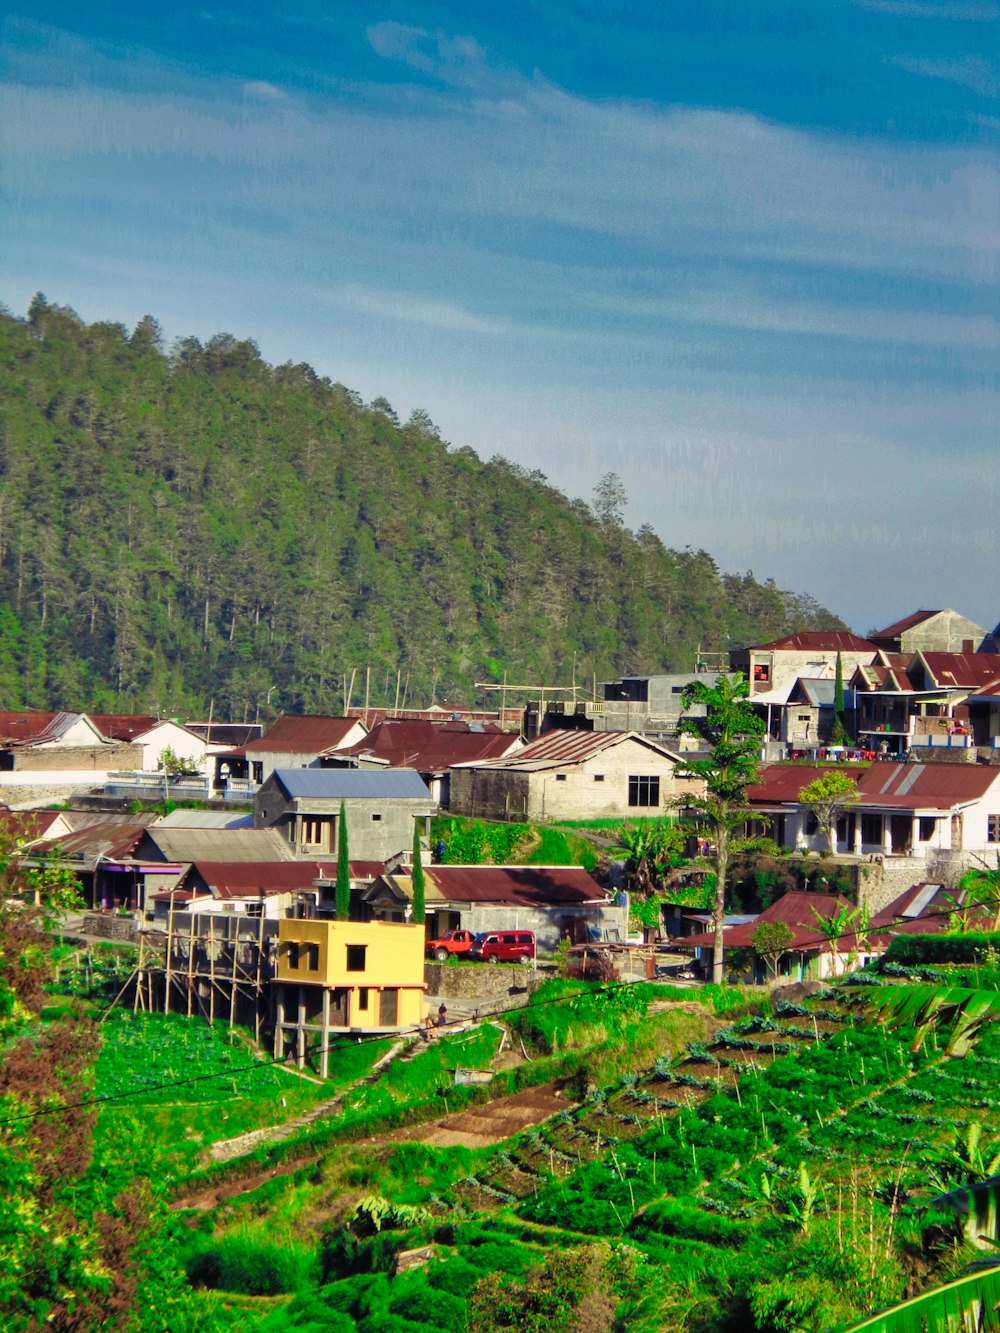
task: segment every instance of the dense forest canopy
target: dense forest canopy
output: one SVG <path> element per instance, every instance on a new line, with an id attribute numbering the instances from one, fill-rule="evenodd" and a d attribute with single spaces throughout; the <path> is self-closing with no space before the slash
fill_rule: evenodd
<path id="1" fill-rule="evenodd" d="M 365 405 L 357 394 L 300 364 L 268 365 L 253 342 L 221 333 L 205 344 L 186 337 L 165 350 L 157 321 L 146 315 L 131 332 L 117 323 L 84 323 L 73 311 L 36 296 L 24 320 L 0 309 L 0 706 L 135 711 L 252 719 L 277 709 L 338 712 L 346 678 L 356 672 L 355 703 L 367 673 L 373 703 L 394 701 L 398 671 L 409 704 L 471 701 L 474 680 L 586 682 L 626 673 L 690 668 L 697 648 L 717 651 L 805 628 L 843 627 L 812 599 L 745 576 L 722 574 L 706 551 L 670 550 L 649 526 L 632 533 L 622 523 L 624 494 L 613 476 L 598 486 L 593 505 L 564 496 L 543 477 L 497 456 L 485 463 L 470 449 L 449 446 L 423 410 L 401 425 L 385 399 Z"/>

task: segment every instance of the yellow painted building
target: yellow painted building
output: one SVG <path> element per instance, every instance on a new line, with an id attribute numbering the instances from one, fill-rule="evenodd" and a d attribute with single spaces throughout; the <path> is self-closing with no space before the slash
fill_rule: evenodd
<path id="1" fill-rule="evenodd" d="M 308 1046 L 317 1049 L 320 1074 L 327 1077 L 329 1034 L 350 1031 L 389 1032 L 418 1027 L 422 1022 L 425 926 L 407 923 L 379 921 L 358 922 L 320 919 L 282 919 L 278 924 L 276 968 L 273 983 L 275 999 L 275 1057 L 282 1058 L 293 1048 L 300 1068 L 305 1063 Z"/>

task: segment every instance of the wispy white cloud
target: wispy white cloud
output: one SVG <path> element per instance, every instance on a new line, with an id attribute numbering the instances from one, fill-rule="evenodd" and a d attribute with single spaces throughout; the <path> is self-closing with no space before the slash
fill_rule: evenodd
<path id="1" fill-rule="evenodd" d="M 895 16 L 920 18 L 930 20 L 948 20 L 978 22 L 993 22 L 1000 16 L 1000 7 L 991 0 L 971 0 L 965 3 L 940 3 L 936 0 L 850 0 L 854 4 L 862 9 L 890 14 Z"/>
<path id="2" fill-rule="evenodd" d="M 382 319 L 401 320 L 451 332 L 480 334 L 490 336 L 511 334 L 517 331 L 517 326 L 509 321 L 482 318 L 459 307 L 445 302 L 421 300 L 399 293 L 348 285 L 340 289 L 323 293 L 324 299 L 330 304 Z"/>
<path id="3" fill-rule="evenodd" d="M 287 97 L 285 91 L 275 84 L 265 80 L 254 80 L 244 82 L 243 87 L 245 93 L 249 96 L 266 101 L 284 101 Z"/>
<path id="4" fill-rule="evenodd" d="M 913 73 L 926 77 L 942 80 L 969 88 L 985 98 L 996 98 L 999 84 L 995 66 L 984 57 L 968 55 L 958 59 L 947 59 L 917 58 L 899 55 L 892 58 L 894 63 Z"/>

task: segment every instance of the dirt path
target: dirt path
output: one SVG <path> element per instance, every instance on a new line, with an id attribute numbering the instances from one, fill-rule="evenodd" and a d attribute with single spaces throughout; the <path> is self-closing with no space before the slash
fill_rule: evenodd
<path id="1" fill-rule="evenodd" d="M 558 1083 L 547 1083 L 483 1105 L 355 1142 L 371 1146 L 389 1142 L 423 1142 L 437 1146 L 463 1145 L 473 1147 L 489 1146 L 544 1120 L 573 1104 L 561 1091 Z M 209 1211 L 233 1196 L 256 1188 L 267 1180 L 290 1174 L 319 1159 L 321 1153 L 314 1153 L 294 1160 L 222 1181 L 178 1197 L 171 1204 L 175 1210 Z M 325 1152 L 335 1151 L 331 1145 Z"/>

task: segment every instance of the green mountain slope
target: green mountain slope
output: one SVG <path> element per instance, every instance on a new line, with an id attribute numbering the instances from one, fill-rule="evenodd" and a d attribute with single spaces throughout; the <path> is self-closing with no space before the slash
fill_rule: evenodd
<path id="1" fill-rule="evenodd" d="M 634 534 L 623 527 L 612 503 L 600 515 L 517 465 L 448 445 L 422 411 L 401 427 L 387 402 L 365 406 L 356 394 L 301 365 L 268 366 L 253 343 L 219 334 L 205 345 L 186 338 L 165 353 L 156 321 L 146 316 L 131 333 L 118 324 L 84 324 L 72 311 L 35 298 L 25 320 L 0 311 L 0 707 L 43 706 L 200 712 L 245 719 L 271 709 L 338 711 L 345 675 L 370 673 L 372 702 L 393 700 L 399 670 L 409 704 L 470 698 L 472 680 L 485 678 L 555 682 L 691 666 L 697 645 L 715 650 L 800 629 L 843 624 L 812 600 L 745 576 L 722 575 L 707 552 L 668 550 L 649 527 Z"/>

